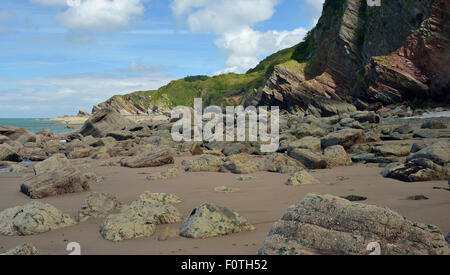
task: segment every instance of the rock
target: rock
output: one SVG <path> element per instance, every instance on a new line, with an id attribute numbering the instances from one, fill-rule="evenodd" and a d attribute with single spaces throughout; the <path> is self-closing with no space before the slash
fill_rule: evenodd
<path id="1" fill-rule="evenodd" d="M 65 158 L 61 158 L 53 156 L 42 162 L 37 163 L 34 165 L 34 169 L 35 175 L 39 175 L 55 170 L 61 169 L 64 167 L 69 166 L 71 165 L 68 159 L 64 157 Z"/>
<path id="2" fill-rule="evenodd" d="M 98 138 L 105 137 L 107 133 L 111 132 L 116 131 L 124 130 L 127 126 L 133 125 L 132 121 L 123 117 L 112 108 L 104 108 L 94 113 L 85 123 L 79 133 L 84 136 L 92 136 Z"/>
<path id="3" fill-rule="evenodd" d="M 286 183 L 286 185 L 294 186 L 303 185 L 309 185 L 318 184 L 321 182 L 320 181 L 316 179 L 310 174 L 305 170 L 293 174 Z"/>
<path id="4" fill-rule="evenodd" d="M 409 124 L 405 124 L 403 125 L 398 127 L 393 130 L 393 133 L 396 133 L 404 135 L 407 134 L 413 133 L 414 131 L 410 125 Z"/>
<path id="5" fill-rule="evenodd" d="M 406 199 L 408 200 L 412 200 L 416 201 L 423 200 L 428 200 L 430 199 L 423 195 L 413 195 L 415 196 L 411 196 Z"/>
<path id="6" fill-rule="evenodd" d="M 139 196 L 139 200 L 147 202 L 154 204 L 177 204 L 182 202 L 181 198 L 173 194 L 159 193 L 153 193 L 149 191 L 147 191 Z"/>
<path id="7" fill-rule="evenodd" d="M 430 145 L 428 145 L 424 143 L 414 143 L 411 148 L 410 152 L 412 153 L 416 153 Z"/>
<path id="8" fill-rule="evenodd" d="M 21 206 L 19 206 L 7 209 L 0 213 L 0 234 L 8 236 L 25 236 L 38 234 L 74 225 L 76 224 L 75 220 L 68 215 L 64 214 L 53 206 L 49 204 L 34 201 Z"/>
<path id="9" fill-rule="evenodd" d="M 14 148 L 7 144 L 0 144 L 0 161 L 5 161 L 18 162 L 22 161 L 22 157 L 18 154 L 18 151 Z"/>
<path id="10" fill-rule="evenodd" d="M 440 136 L 439 132 L 434 131 L 429 129 L 423 129 L 416 131 L 413 136 L 413 138 L 424 138 L 422 139 L 429 138 L 439 138 Z"/>
<path id="11" fill-rule="evenodd" d="M 342 197 L 342 198 L 352 202 L 363 201 L 367 200 L 367 197 L 360 196 L 354 195 L 348 195 L 350 196 Z"/>
<path id="12" fill-rule="evenodd" d="M 157 224 L 167 224 L 180 222 L 182 220 L 182 216 L 176 208 L 169 204 L 155 204 L 140 200 L 136 200 L 130 204 L 123 206 L 120 213 L 108 215 L 100 230 L 101 235 L 107 240 L 116 242 L 133 239 L 148 237 L 154 235 Z"/>
<path id="13" fill-rule="evenodd" d="M 309 169 L 326 169 L 328 164 L 325 158 L 322 154 L 315 153 L 307 149 L 294 149 L 290 151 L 288 151 L 288 155 L 302 163 L 303 165 Z"/>
<path id="14" fill-rule="evenodd" d="M 378 146 L 374 147 L 374 151 L 377 156 L 389 157 L 391 156 L 402 157 L 409 156 L 411 149 L 411 145 L 407 144 L 388 144 L 390 145 L 386 145 Z"/>
<path id="15" fill-rule="evenodd" d="M 1 135 L 0 136 L 0 144 L 8 143 L 10 140 L 8 137 Z"/>
<path id="16" fill-rule="evenodd" d="M 270 155 L 266 158 L 266 159 L 264 163 L 264 169 L 265 171 L 274 172 L 280 173 L 280 170 L 287 171 L 285 170 L 293 171 L 297 171 L 304 170 L 306 167 L 300 162 L 299 161 L 284 154 L 275 153 Z"/>
<path id="17" fill-rule="evenodd" d="M 392 178 L 407 182 L 418 182 L 422 181 L 443 180 L 447 180 L 450 176 L 450 171 L 435 163 L 428 159 L 414 159 L 403 164 L 401 164 L 389 166 L 388 165 L 382 173 L 383 177 Z"/>
<path id="18" fill-rule="evenodd" d="M 11 250 L 3 254 L 0 254 L 0 255 L 11 256 L 29 256 L 38 255 L 38 251 L 37 250 L 32 244 L 26 243 L 24 244 L 22 244 Z"/>
<path id="19" fill-rule="evenodd" d="M 33 199 L 40 199 L 51 196 L 55 196 L 63 194 L 83 192 L 90 189 L 89 183 L 83 175 L 77 169 L 70 165 L 62 165 L 55 169 L 44 172 L 24 181 L 21 187 L 21 192 Z"/>
<path id="20" fill-rule="evenodd" d="M 443 122 L 439 120 L 434 119 L 429 121 L 428 121 L 422 124 L 421 128 L 424 129 L 446 129 L 448 128 L 446 124 Z"/>
<path id="21" fill-rule="evenodd" d="M 34 142 L 35 140 L 35 135 L 23 128 L 21 128 L 10 126 L 0 127 L 0 135 L 6 136 L 7 137 L 11 140 L 16 141 L 22 144 L 26 143 L 27 142 Z"/>
<path id="22" fill-rule="evenodd" d="M 172 153 L 167 149 L 161 149 L 156 151 L 150 150 L 145 150 L 141 152 L 136 156 L 129 159 L 125 159 L 121 161 L 121 165 L 125 167 L 133 168 L 156 167 L 174 163 L 174 159 Z"/>
<path id="23" fill-rule="evenodd" d="M 438 255 L 449 255 L 449 250 L 442 234 L 437 227 L 410 221 L 395 212 L 386 208 L 356 203 L 330 195 L 308 194 L 300 204 L 289 207 L 282 219 L 273 225 L 259 252 L 264 255 L 283 254 L 298 255 L 307 254 L 327 254 L 364 255 L 368 254 L 367 248 L 369 243 L 377 242 L 381 245 L 381 255 L 421 255 L 425 254 Z"/>
<path id="24" fill-rule="evenodd" d="M 235 179 L 242 182 L 247 181 L 253 180 L 255 177 L 253 176 L 246 176 L 242 175 L 244 176 L 239 176 Z"/>
<path id="25" fill-rule="evenodd" d="M 36 148 L 32 150 L 28 158 L 28 160 L 33 161 L 43 161 L 47 159 L 48 157 L 47 153 L 42 149 L 40 148 Z"/>
<path id="26" fill-rule="evenodd" d="M 201 157 L 196 160 L 192 160 L 184 162 L 185 167 L 185 171 L 190 172 L 218 172 L 220 168 L 220 166 L 224 163 L 221 158 L 218 157 L 213 155 L 202 155 Z"/>
<path id="27" fill-rule="evenodd" d="M 450 243 L 450 233 L 448 233 L 445 239 L 446 240 L 449 245 Z"/>
<path id="28" fill-rule="evenodd" d="M 107 193 L 103 193 L 93 192 L 88 195 L 82 205 L 78 213 L 77 219 L 80 223 L 86 221 L 91 218 L 103 218 L 112 212 L 121 208 L 121 204 L 116 197 L 111 195 Z"/>
<path id="29" fill-rule="evenodd" d="M 396 132 L 391 133 L 386 135 L 381 135 L 380 138 L 381 140 L 386 141 L 399 140 L 403 140 L 407 139 L 407 136 L 401 134 Z"/>
<path id="30" fill-rule="evenodd" d="M 217 206 L 211 203 L 204 203 L 193 210 L 189 217 L 185 220 L 183 222 L 180 228 L 180 235 L 184 237 L 197 239 L 213 237 L 255 230 L 255 227 L 249 223 L 246 219 L 230 209 L 223 207 Z"/>
<path id="31" fill-rule="evenodd" d="M 345 166 L 349 165 L 353 162 L 352 161 L 350 157 L 345 150 L 341 145 L 334 145 L 336 146 L 331 146 L 326 148 L 324 151 L 324 156 L 327 163 L 327 167 L 331 168 L 332 167 Z"/>
<path id="32" fill-rule="evenodd" d="M 111 137 L 115 139 L 117 141 L 122 141 L 126 140 L 135 139 L 136 138 L 134 134 L 130 132 L 126 131 L 115 131 L 111 132 L 108 132 L 106 135 L 106 137 Z"/>
<path id="33" fill-rule="evenodd" d="M 158 237 L 158 241 L 165 241 L 171 239 L 173 239 L 179 237 L 179 233 L 178 230 L 167 227 Z"/>
<path id="34" fill-rule="evenodd" d="M 297 148 L 304 149 L 308 149 L 314 152 L 321 152 L 321 141 L 319 138 L 308 136 L 310 137 L 305 137 L 295 141 L 291 142 L 288 146 L 293 149 Z M 288 150 L 290 150 L 289 147 Z"/>
<path id="35" fill-rule="evenodd" d="M 354 129 L 345 129 L 334 132 L 333 132 L 321 139 L 322 148 L 325 148 L 336 145 L 342 145 L 347 151 L 352 146 L 355 144 L 360 143 L 363 141 L 364 137 L 364 133 L 362 130 Z"/>
<path id="36" fill-rule="evenodd" d="M 92 148 L 79 148 L 81 149 L 77 149 L 69 153 L 68 158 L 71 159 L 76 159 L 87 158 L 91 156 L 93 152 Z"/>
<path id="37" fill-rule="evenodd" d="M 229 156 L 244 153 L 249 154 L 253 153 L 253 151 L 250 147 L 245 145 L 246 144 L 239 143 L 235 143 L 230 146 L 225 147 L 222 151 L 225 156 Z"/>
<path id="38" fill-rule="evenodd" d="M 444 166 L 448 163 L 450 163 L 450 142 L 437 142 L 423 149 L 407 158 L 407 162 L 416 159 L 423 158 L 428 159 L 442 166 Z"/>
<path id="39" fill-rule="evenodd" d="M 353 113 L 350 117 L 359 122 L 362 123 L 366 122 L 371 123 L 377 123 L 377 124 L 381 122 L 381 119 L 379 115 L 372 111 L 371 112 L 367 111 L 358 111 L 360 112 Z"/>
<path id="40" fill-rule="evenodd" d="M 88 112 L 83 109 L 80 109 L 77 116 L 82 117 L 89 117 L 90 115 Z"/>
<path id="41" fill-rule="evenodd" d="M 246 154 L 236 154 L 238 155 L 233 155 L 226 158 L 224 162 L 220 167 L 219 172 L 230 172 L 236 174 L 251 174 L 261 170 L 263 165 L 262 161 L 254 156 Z"/>
<path id="42" fill-rule="evenodd" d="M 214 190 L 215 192 L 220 193 L 233 193 L 238 192 L 241 190 L 238 188 L 234 188 L 223 186 L 219 186 L 221 187 L 216 187 Z"/>

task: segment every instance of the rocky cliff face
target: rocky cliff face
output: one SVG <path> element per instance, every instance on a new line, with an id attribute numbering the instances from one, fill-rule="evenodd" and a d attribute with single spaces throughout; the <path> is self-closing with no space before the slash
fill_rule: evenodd
<path id="1" fill-rule="evenodd" d="M 276 65 L 264 84 L 261 105 L 278 105 L 289 110 L 300 110 L 315 114 L 327 115 L 329 113 L 320 102 L 337 102 L 344 107 L 344 102 L 351 103 L 356 99 L 373 103 L 392 104 L 416 98 L 423 99 L 442 99 L 448 94 L 449 84 L 449 33 L 449 0 L 426 1 L 412 0 L 382 1 L 382 7 L 368 7 L 365 0 L 330 0 L 325 2 L 323 13 L 317 25 L 309 34 L 305 41 L 298 46 L 290 61 Z"/>
<path id="2" fill-rule="evenodd" d="M 139 92 L 123 96 L 116 96 L 95 107 L 94 111 L 108 106 L 124 114 L 142 114 L 159 107 L 168 108 L 179 105 L 191 105 L 194 97 L 203 97 L 204 104 L 227 105 L 266 105 L 277 106 L 290 111 L 301 111 L 319 116 L 325 116 L 354 111 L 356 105 L 360 109 L 368 108 L 376 109 L 382 106 L 412 100 L 432 100 L 450 104 L 449 86 L 450 76 L 450 47 L 449 0 L 383 0 L 380 7 L 369 7 L 366 0 L 326 0 L 324 6 L 322 15 L 314 29 L 310 31 L 302 43 L 269 56 L 256 67 L 243 75 L 234 74 L 222 75 L 211 78 L 205 76 L 191 77 L 172 82 L 156 91 Z"/>

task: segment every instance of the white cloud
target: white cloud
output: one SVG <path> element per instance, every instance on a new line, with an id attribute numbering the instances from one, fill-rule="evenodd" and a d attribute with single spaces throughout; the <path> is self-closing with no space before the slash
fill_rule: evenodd
<path id="1" fill-rule="evenodd" d="M 149 0 L 81 0 L 78 5 L 73 4 L 69 4 L 67 0 L 31 0 L 31 2 L 49 6 L 66 6 L 67 8 L 64 12 L 57 14 L 56 18 L 61 25 L 68 29 L 73 30 L 92 31 L 94 32 L 109 33 L 125 30 L 131 26 L 133 22 L 140 18 L 144 13 L 145 8 L 143 3 Z"/>
<path id="2" fill-rule="evenodd" d="M 142 74 L 155 73 L 163 71 L 165 68 L 162 66 L 157 66 L 141 64 L 141 62 L 136 60 L 134 60 L 128 68 L 118 70 L 118 72 L 131 73 Z"/>
<path id="3" fill-rule="evenodd" d="M 310 18 L 313 25 L 315 25 L 320 17 L 325 0 L 304 0 L 307 5 L 306 6 L 302 8 L 302 13 Z"/>
<path id="4" fill-rule="evenodd" d="M 217 0 L 213 1 L 199 0 L 173 0 L 171 7 L 173 12 L 178 18 L 182 18 L 186 23 L 191 31 L 198 32 L 209 32 L 217 35 L 219 37 L 214 41 L 222 54 L 227 57 L 226 69 L 217 73 L 236 72 L 243 72 L 257 65 L 261 57 L 263 56 L 294 45 L 300 42 L 306 33 L 306 29 L 300 28 L 290 31 L 278 31 L 274 30 L 265 32 L 256 31 L 253 27 L 256 23 L 265 21 L 271 18 L 275 11 L 275 6 L 280 2 L 277 0 Z"/>

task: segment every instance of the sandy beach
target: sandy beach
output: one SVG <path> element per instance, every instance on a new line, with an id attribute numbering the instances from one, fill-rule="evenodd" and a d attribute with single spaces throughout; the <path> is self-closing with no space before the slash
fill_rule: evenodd
<path id="1" fill-rule="evenodd" d="M 75 166 L 84 172 L 93 172 L 104 178 L 102 182 L 91 186 L 91 191 L 112 193 L 123 203 L 129 203 L 145 191 L 171 193 L 180 196 L 184 201 L 176 207 L 187 217 L 195 207 L 204 202 L 210 202 L 233 209 L 245 217 L 256 227 L 255 231 L 199 240 L 178 237 L 164 241 L 157 241 L 158 236 L 168 227 L 177 229 L 181 224 L 157 225 L 157 231 L 152 237 L 115 243 L 103 239 L 98 230 L 104 219 L 93 219 L 74 226 L 34 236 L 18 237 L 0 236 L 0 253 L 25 242 L 33 243 L 41 254 L 67 254 L 66 247 L 69 242 L 77 242 L 81 244 L 82 254 L 149 254 L 153 255 L 200 254 L 220 254 L 253 255 L 257 253 L 273 223 L 280 219 L 290 205 L 298 204 L 307 193 L 333 194 L 337 196 L 360 195 L 368 198 L 364 203 L 390 208 L 411 220 L 438 226 L 444 235 L 450 232 L 450 192 L 442 189 L 433 189 L 433 187 L 449 188 L 447 181 L 439 181 L 408 183 L 382 177 L 379 173 L 383 170 L 374 164 L 355 164 L 351 166 L 312 171 L 312 175 L 321 181 L 319 185 L 289 186 L 284 185 L 289 176 L 275 173 L 259 172 L 253 175 L 254 179 L 242 182 L 237 180 L 238 175 L 223 173 L 180 173 L 176 178 L 151 182 L 146 179 L 148 175 L 166 170 L 172 166 L 135 169 L 120 167 L 102 167 L 102 160 L 85 159 L 71 160 Z M 20 183 L 31 174 L 1 174 L 0 179 L 0 210 L 29 202 L 30 198 L 19 192 Z M 76 215 L 87 193 L 78 193 L 46 198 L 39 201 L 50 203 L 67 214 Z M 240 189 L 239 192 L 229 194 L 217 193 L 213 189 L 223 185 Z M 424 195 L 430 200 L 414 201 L 406 199 L 415 195 Z M 179 166 L 184 158 L 177 158 L 176 162 Z M 449 131 L 443 130 L 443 135 Z"/>

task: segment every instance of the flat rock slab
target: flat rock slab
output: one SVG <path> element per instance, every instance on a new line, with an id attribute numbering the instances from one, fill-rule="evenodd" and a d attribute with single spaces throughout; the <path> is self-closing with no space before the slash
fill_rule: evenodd
<path id="1" fill-rule="evenodd" d="M 162 149 L 157 151 L 147 150 L 140 153 L 136 156 L 131 158 L 122 160 L 121 163 L 122 166 L 132 168 L 156 167 L 174 163 L 174 158 L 168 149 Z"/>
<path id="2" fill-rule="evenodd" d="M 444 237 L 437 227 L 407 220 L 397 213 L 389 209 L 375 206 L 356 203 L 330 195 L 308 194 L 299 205 L 291 206 L 280 221 L 276 222 L 272 227 L 258 254 L 277 255 L 332 254 L 347 255 L 365 255 L 371 252 L 367 250 L 369 243 L 376 242 L 381 246 L 381 255 L 449 255 L 449 249 Z"/>

